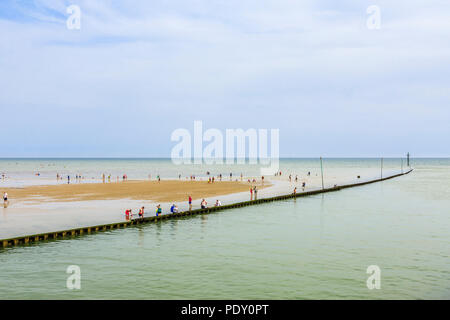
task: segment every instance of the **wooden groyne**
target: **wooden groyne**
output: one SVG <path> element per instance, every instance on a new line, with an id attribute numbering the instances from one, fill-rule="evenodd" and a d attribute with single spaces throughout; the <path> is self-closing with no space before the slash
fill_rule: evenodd
<path id="1" fill-rule="evenodd" d="M 329 192 L 333 192 L 348 188 L 360 186 L 383 181 L 411 173 L 412 169 L 405 172 L 383 178 L 357 183 L 337 186 L 330 188 L 316 190 L 293 194 L 284 195 L 241 202 L 203 209 L 198 209 L 176 213 L 135 219 L 128 221 L 85 227 L 76 228 L 72 229 L 24 236 L 0 240 L 0 247 L 5 247 L 29 244 L 55 239 L 69 239 L 81 235 L 116 229 L 129 227 L 130 226 L 178 218 L 203 214 L 208 214 L 213 212 L 270 202 L 290 199 L 293 198 L 310 196 Z"/>

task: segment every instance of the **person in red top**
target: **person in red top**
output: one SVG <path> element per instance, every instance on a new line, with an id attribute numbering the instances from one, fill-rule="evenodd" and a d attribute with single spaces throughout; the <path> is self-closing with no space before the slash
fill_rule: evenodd
<path id="1" fill-rule="evenodd" d="M 189 210 L 192 210 L 192 198 L 189 194 L 188 203 L 189 201 Z"/>
<path id="2" fill-rule="evenodd" d="M 253 189 L 251 186 L 250 188 L 251 200 L 253 200 Z"/>
<path id="3" fill-rule="evenodd" d="M 127 209 L 125 212 L 125 214 L 126 220 L 130 220 L 131 209 Z"/>

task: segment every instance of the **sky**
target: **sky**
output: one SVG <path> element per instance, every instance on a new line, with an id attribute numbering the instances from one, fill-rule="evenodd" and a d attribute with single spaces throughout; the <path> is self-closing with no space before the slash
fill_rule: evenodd
<path id="1" fill-rule="evenodd" d="M 132 1 L 94 0 L 1 0 L 0 7 L 0 157 L 169 157 L 175 144 L 170 138 L 174 129 L 185 128 L 192 132 L 195 120 L 203 121 L 203 128 L 232 129 L 279 129 L 281 157 L 398 157 L 410 152 L 413 157 L 450 157 L 450 2 L 437 0 L 384 1 L 380 0 L 339 1 L 325 0 L 136 0 Z M 77 5 L 81 9 L 80 29 L 67 29 L 67 7 Z M 373 15 L 366 10 L 374 4 L 379 10 L 379 29 L 368 28 Z"/>

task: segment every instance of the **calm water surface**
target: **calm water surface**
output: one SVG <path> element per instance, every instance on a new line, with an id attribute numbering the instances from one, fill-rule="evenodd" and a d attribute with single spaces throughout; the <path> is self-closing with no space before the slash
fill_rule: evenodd
<path id="1" fill-rule="evenodd" d="M 409 175 L 384 182 L 328 194 L 225 211 L 203 216 L 187 218 L 91 235 L 69 240 L 62 240 L 21 247 L 0 250 L 0 299 L 328 299 L 450 299 L 450 159 L 415 160 L 414 161 L 415 171 Z M 66 285 L 66 267 L 77 264 L 81 269 L 81 290 L 67 290 Z M 368 265 L 378 265 L 381 269 L 381 290 L 369 290 L 366 285 Z"/>

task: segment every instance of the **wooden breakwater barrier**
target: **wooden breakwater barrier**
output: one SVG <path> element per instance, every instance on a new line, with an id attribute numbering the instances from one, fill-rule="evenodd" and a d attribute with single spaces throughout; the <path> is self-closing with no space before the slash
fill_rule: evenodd
<path id="1" fill-rule="evenodd" d="M 118 222 L 93 226 L 83 227 L 60 231 L 56 231 L 38 234 L 22 236 L 18 237 L 0 240 L 0 248 L 5 247 L 30 244 L 56 239 L 69 239 L 77 236 L 90 234 L 98 232 L 129 227 L 130 226 L 166 220 L 203 214 L 207 214 L 219 211 L 264 203 L 290 199 L 293 198 L 310 196 L 329 192 L 333 192 L 348 188 L 360 186 L 383 181 L 411 173 L 412 169 L 405 172 L 383 178 L 351 184 L 335 186 L 331 188 L 319 189 L 300 193 L 283 195 L 272 197 L 258 199 L 202 209 L 189 210 L 181 212 L 156 216 L 133 219 L 129 221 Z"/>

